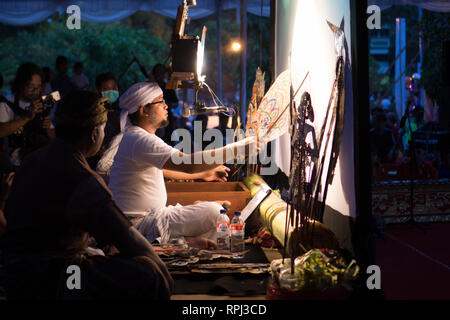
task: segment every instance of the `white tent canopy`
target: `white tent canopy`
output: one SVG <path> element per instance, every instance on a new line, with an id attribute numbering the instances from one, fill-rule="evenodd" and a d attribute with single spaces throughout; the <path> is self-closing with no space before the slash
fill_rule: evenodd
<path id="1" fill-rule="evenodd" d="M 393 5 L 413 5 L 430 11 L 443 12 L 450 12 L 450 1 L 446 0 L 368 0 L 368 5 L 378 5 L 381 9 L 385 9 L 390 7 Z"/>
<path id="2" fill-rule="evenodd" d="M 41 22 L 45 20 L 56 11 L 64 13 L 70 5 L 78 5 L 80 8 L 82 21 L 101 23 L 109 23 L 123 19 L 131 15 L 139 10 L 149 11 L 153 11 L 172 18 L 176 18 L 178 6 L 183 2 L 180 0 L 97 0 L 85 1 L 63 0 L 6 0 L 0 2 L 0 23 L 20 26 L 29 25 Z M 217 0 L 198 0 L 196 7 L 189 7 L 189 17 L 192 19 L 199 19 L 215 13 L 217 8 Z M 267 17 L 270 16 L 270 0 L 247 0 L 247 11 L 253 14 L 260 15 L 262 10 L 262 15 Z M 222 9 L 225 10 L 240 7 L 240 0 L 222 0 Z"/>

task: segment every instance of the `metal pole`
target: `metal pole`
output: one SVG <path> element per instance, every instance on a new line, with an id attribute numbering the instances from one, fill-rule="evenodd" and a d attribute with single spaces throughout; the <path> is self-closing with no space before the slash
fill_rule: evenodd
<path id="1" fill-rule="evenodd" d="M 423 59 L 423 37 L 422 39 L 423 34 L 422 30 L 420 30 L 419 35 L 419 44 L 420 60 L 418 66 L 418 72 L 421 76 L 422 65 Z M 421 88 L 420 103 L 423 107 L 425 103 L 424 98 L 424 89 L 423 87 Z M 422 8 L 419 7 L 419 23 L 422 18 L 423 12 L 422 13 Z"/>
<path id="2" fill-rule="evenodd" d="M 277 53 L 276 48 L 277 41 L 276 28 L 277 23 L 276 14 L 276 1 L 274 0 L 270 0 L 270 21 L 271 25 L 270 56 L 270 65 L 271 79 L 271 83 L 269 83 L 269 87 L 273 82 L 276 77 L 277 73 L 276 66 L 277 57 L 276 56 Z"/>
<path id="3" fill-rule="evenodd" d="M 240 32 L 242 45 L 241 56 L 241 69 L 240 96 L 241 118 L 241 122 L 245 127 L 246 119 L 246 88 L 246 57 L 247 49 L 246 51 L 247 37 L 247 11 L 246 0 L 241 0 L 241 6 L 240 10 L 241 16 Z"/>
<path id="4" fill-rule="evenodd" d="M 400 57 L 395 61 L 395 79 L 400 79 L 395 85 L 395 98 L 397 115 L 400 117 L 404 114 L 405 110 L 405 98 L 406 94 L 405 83 L 405 75 L 404 73 L 406 65 L 406 49 L 400 54 L 401 49 L 404 48 L 406 43 L 405 38 L 406 26 L 406 22 L 404 18 L 396 18 L 396 26 L 395 49 L 395 55 Z"/>
<path id="5" fill-rule="evenodd" d="M 223 71 L 222 64 L 222 48 L 221 35 L 222 31 L 221 16 L 222 4 L 222 0 L 217 0 L 216 12 L 217 40 L 217 59 L 218 71 L 217 88 L 218 92 L 218 96 L 223 102 L 222 76 Z"/>

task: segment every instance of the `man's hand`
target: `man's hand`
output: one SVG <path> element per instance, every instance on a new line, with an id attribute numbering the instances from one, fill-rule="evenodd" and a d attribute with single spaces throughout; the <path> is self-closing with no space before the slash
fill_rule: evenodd
<path id="1" fill-rule="evenodd" d="M 45 117 L 42 121 L 42 128 L 45 129 L 51 129 L 52 125 L 51 119 L 50 116 Z"/>
<path id="2" fill-rule="evenodd" d="M 29 112 L 27 113 L 27 117 L 29 120 L 33 120 L 36 115 L 37 114 L 43 111 L 43 105 L 41 101 L 40 100 L 36 100 L 32 102 L 29 108 Z"/>
<path id="3" fill-rule="evenodd" d="M 229 168 L 223 165 L 220 165 L 215 168 L 211 170 L 205 171 L 203 175 L 202 174 L 202 179 L 209 182 L 212 181 L 226 182 L 227 180 L 228 173 L 230 170 Z"/>
<path id="4" fill-rule="evenodd" d="M 205 238 L 189 237 L 185 237 L 185 239 L 189 246 L 190 247 L 206 250 L 212 250 L 216 248 L 216 245 L 214 241 Z"/>
<path id="5" fill-rule="evenodd" d="M 4 208 L 10 192 L 14 178 L 15 173 L 13 172 L 9 172 L 11 173 L 5 174 L 3 175 L 1 183 L 1 188 L 2 192 L 1 194 L 0 209 L 3 210 Z"/>

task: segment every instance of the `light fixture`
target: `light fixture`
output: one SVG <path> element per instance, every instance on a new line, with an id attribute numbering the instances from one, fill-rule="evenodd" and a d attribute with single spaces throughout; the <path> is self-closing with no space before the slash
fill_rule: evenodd
<path id="1" fill-rule="evenodd" d="M 202 88 L 205 77 L 202 73 L 204 61 L 206 27 L 203 26 L 202 37 L 185 35 L 184 32 L 185 25 L 188 18 L 188 7 L 196 6 L 196 1 L 193 0 L 189 1 L 183 0 L 181 5 L 179 6 L 172 40 L 170 45 L 171 49 L 170 76 L 165 89 L 192 88 Z"/>
<path id="2" fill-rule="evenodd" d="M 203 38 L 201 41 L 198 36 L 185 36 L 184 38 L 175 40 L 172 47 L 172 76 L 181 80 L 194 80 L 197 82 L 204 82 L 204 77 L 202 72 L 204 61 L 204 38 L 206 29 L 204 26 Z"/>
<path id="3" fill-rule="evenodd" d="M 233 41 L 231 45 L 231 47 L 232 51 L 237 52 L 239 52 L 241 49 L 241 44 L 237 41 Z"/>

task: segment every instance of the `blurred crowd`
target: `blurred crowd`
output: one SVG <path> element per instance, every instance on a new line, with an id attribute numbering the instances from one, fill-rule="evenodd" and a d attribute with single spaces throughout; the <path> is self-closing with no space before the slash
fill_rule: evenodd
<path id="1" fill-rule="evenodd" d="M 407 106 L 406 110 L 399 121 L 396 112 L 383 105 L 372 108 L 371 113 L 370 144 L 372 168 L 372 182 L 405 180 L 416 179 L 423 180 L 446 179 L 450 178 L 450 149 L 448 145 L 441 148 L 437 148 L 436 144 L 431 145 L 421 139 L 417 139 L 417 134 L 428 125 L 424 119 L 424 108 L 413 101 L 409 100 Z"/>

